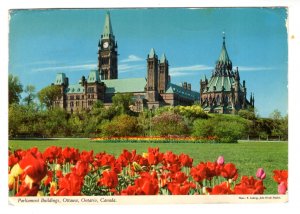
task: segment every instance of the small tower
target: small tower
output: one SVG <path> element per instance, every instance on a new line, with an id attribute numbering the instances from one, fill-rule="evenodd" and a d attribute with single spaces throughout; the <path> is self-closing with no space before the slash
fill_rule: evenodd
<path id="1" fill-rule="evenodd" d="M 147 59 L 147 91 L 157 91 L 158 81 L 158 59 L 154 49 L 152 48 L 149 53 Z"/>
<path id="2" fill-rule="evenodd" d="M 161 93 L 165 93 L 166 89 L 168 85 L 169 73 L 169 69 L 168 60 L 166 58 L 165 54 L 163 54 L 159 62 L 158 82 L 158 92 Z"/>
<path id="3" fill-rule="evenodd" d="M 115 37 L 113 33 L 111 21 L 109 12 L 106 13 L 106 14 L 104 26 L 103 31 L 101 38 L 98 43 L 98 68 L 99 76 L 100 74 L 102 80 L 113 79 L 117 79 L 118 77 L 118 69 L 117 65 L 118 63 L 117 42 L 115 41 Z"/>
<path id="4" fill-rule="evenodd" d="M 148 107 L 151 109 L 155 108 L 159 106 L 158 97 L 158 59 L 154 49 L 152 48 L 149 53 L 147 59 L 147 87 L 146 87 L 148 103 Z"/>
<path id="5" fill-rule="evenodd" d="M 240 93 L 240 81 L 239 72 L 237 69 L 234 76 L 235 83 L 234 84 L 234 90 L 235 94 L 234 92 L 235 102 L 236 108 L 238 108 L 239 110 L 240 104 L 241 104 L 239 95 Z"/>
<path id="6" fill-rule="evenodd" d="M 54 102 L 54 105 L 55 107 L 66 108 L 66 99 L 65 92 L 68 87 L 69 83 L 69 79 L 66 77 L 65 73 L 57 73 L 55 81 L 53 84 L 54 85 L 59 86 L 61 90 L 61 95 L 60 99 L 56 99 Z"/>
<path id="7" fill-rule="evenodd" d="M 207 86 L 208 82 L 206 75 L 204 75 L 202 79 L 200 81 L 200 93 L 204 93 L 203 92 Z"/>

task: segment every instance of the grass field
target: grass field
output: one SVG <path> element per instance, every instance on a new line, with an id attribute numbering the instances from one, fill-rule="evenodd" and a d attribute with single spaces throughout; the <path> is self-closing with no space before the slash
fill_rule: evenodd
<path id="1" fill-rule="evenodd" d="M 176 154 L 185 153 L 191 156 L 194 160 L 194 165 L 198 164 L 201 161 L 214 161 L 221 155 L 225 156 L 225 161 L 234 163 L 239 170 L 239 175 L 250 175 L 255 176 L 257 169 L 261 167 L 266 171 L 267 177 L 264 181 L 266 188 L 265 194 L 277 194 L 277 185 L 272 178 L 272 171 L 276 169 L 288 169 L 288 142 L 240 142 L 236 144 L 207 144 L 179 143 L 175 144 L 169 143 L 107 143 L 91 142 L 86 139 L 63 139 L 61 140 L 10 140 L 8 145 L 15 149 L 27 149 L 35 146 L 39 148 L 40 151 L 44 151 L 48 147 L 53 145 L 63 147 L 68 147 L 66 146 L 77 148 L 81 151 L 84 150 L 92 150 L 96 153 L 103 151 L 117 156 L 121 153 L 123 149 L 131 150 L 136 149 L 137 153 L 147 152 L 148 147 L 159 147 L 161 152 L 171 151 Z"/>

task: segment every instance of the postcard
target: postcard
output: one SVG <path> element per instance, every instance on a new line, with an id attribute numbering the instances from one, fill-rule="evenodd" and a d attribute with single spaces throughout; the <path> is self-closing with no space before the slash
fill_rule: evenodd
<path id="1" fill-rule="evenodd" d="M 288 7 L 186 7 L 172 8 L 168 7 L 144 8 L 13 9 L 9 10 L 9 70 L 8 74 L 9 92 L 8 127 L 8 187 L 9 203 L 16 206 L 38 204 L 65 205 L 137 204 L 259 203 L 282 203 L 288 201 L 288 31 Z"/>

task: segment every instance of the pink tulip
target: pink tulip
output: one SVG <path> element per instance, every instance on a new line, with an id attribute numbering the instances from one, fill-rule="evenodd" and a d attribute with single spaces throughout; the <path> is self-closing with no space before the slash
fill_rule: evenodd
<path id="1" fill-rule="evenodd" d="M 266 178 L 266 174 L 263 169 L 264 168 L 260 168 L 257 170 L 256 177 L 262 180 Z"/>
<path id="2" fill-rule="evenodd" d="M 281 194 L 285 194 L 287 190 L 287 188 L 285 182 L 281 182 L 278 186 L 278 193 Z"/>
<path id="3" fill-rule="evenodd" d="M 224 157 L 223 156 L 219 156 L 217 160 L 217 164 L 219 165 L 223 165 L 224 163 Z"/>

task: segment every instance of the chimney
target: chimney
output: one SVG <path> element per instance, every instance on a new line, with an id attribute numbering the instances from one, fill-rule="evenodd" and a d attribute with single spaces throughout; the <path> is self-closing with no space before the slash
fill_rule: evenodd
<path id="1" fill-rule="evenodd" d="M 81 82 L 82 87 L 85 83 L 85 76 L 82 76 L 81 81 Z"/>
<path id="2" fill-rule="evenodd" d="M 184 82 L 183 85 L 183 87 L 186 91 L 187 87 L 187 82 Z"/>
<path id="3" fill-rule="evenodd" d="M 66 86 L 70 85 L 69 84 L 69 80 L 67 76 L 64 81 Z"/>
<path id="4" fill-rule="evenodd" d="M 187 88 L 187 90 L 191 91 L 191 83 L 188 83 Z"/>

